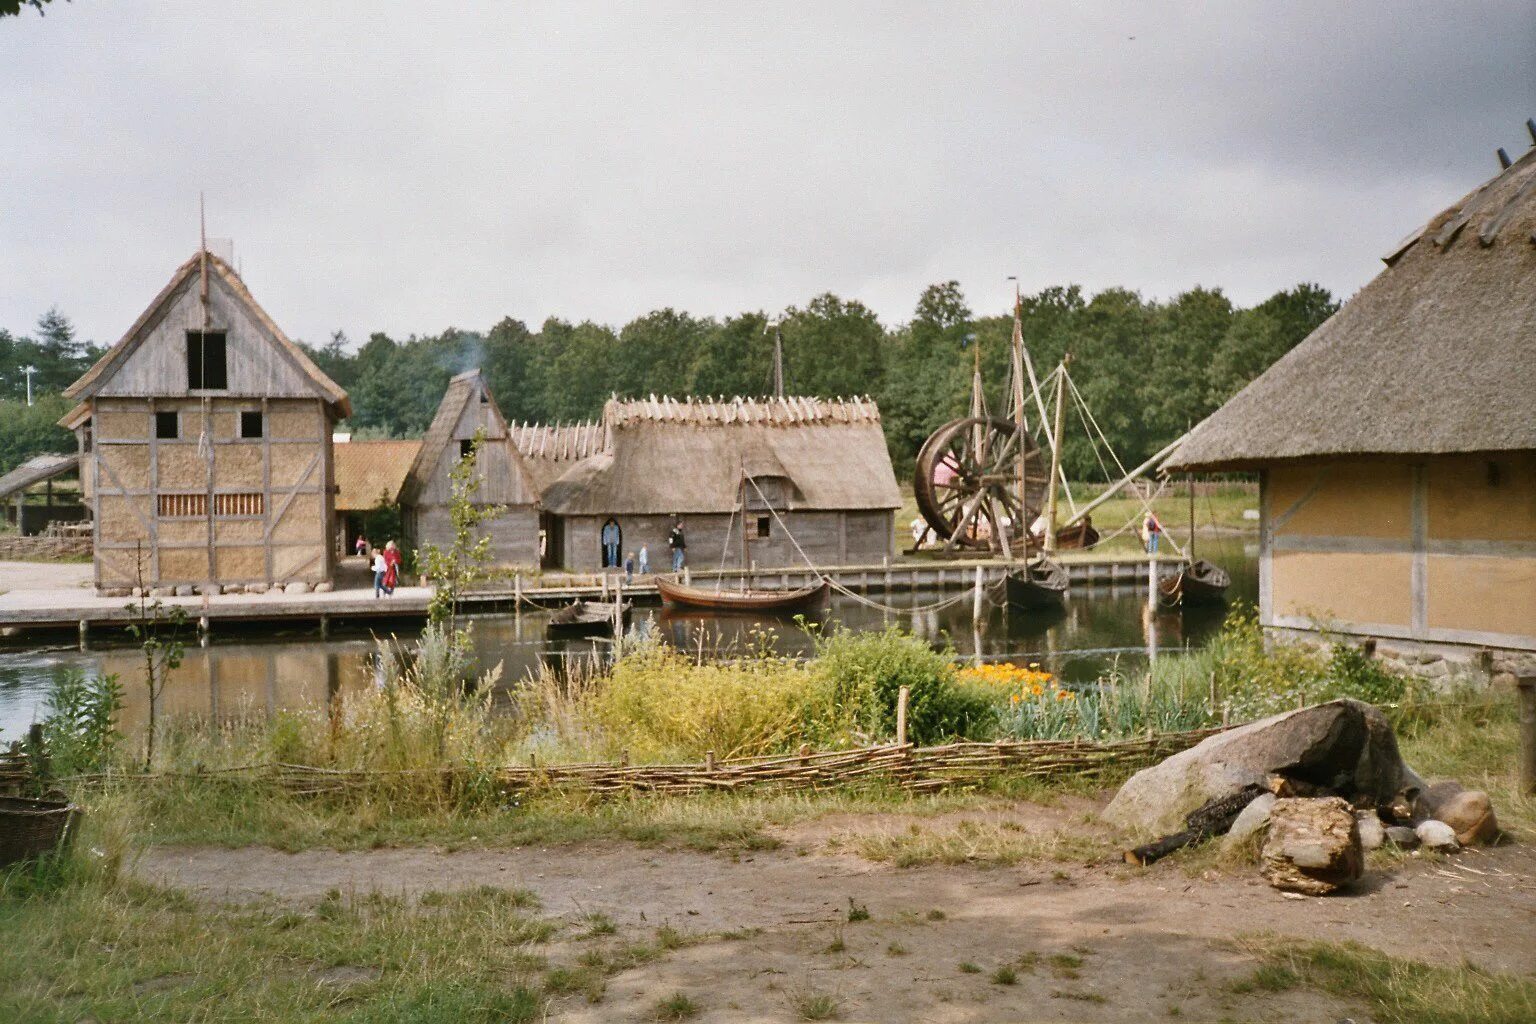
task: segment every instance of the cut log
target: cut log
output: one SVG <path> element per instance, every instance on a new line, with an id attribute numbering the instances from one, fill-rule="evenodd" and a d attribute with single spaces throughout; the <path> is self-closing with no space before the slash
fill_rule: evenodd
<path id="1" fill-rule="evenodd" d="M 1125 852 L 1124 857 L 1127 863 L 1146 866 L 1186 846 L 1226 832 L 1247 804 L 1265 792 L 1265 788 L 1257 784 L 1250 784 L 1234 794 L 1209 801 L 1187 815 L 1185 829 Z"/>
<path id="2" fill-rule="evenodd" d="M 1310 895 L 1325 895 L 1360 877 L 1363 871 L 1363 855 L 1356 817 L 1349 802 L 1336 797 L 1314 799 L 1290 798 L 1277 800 L 1271 811 L 1269 831 L 1262 851 L 1261 871 L 1267 882 L 1278 889 Z"/>

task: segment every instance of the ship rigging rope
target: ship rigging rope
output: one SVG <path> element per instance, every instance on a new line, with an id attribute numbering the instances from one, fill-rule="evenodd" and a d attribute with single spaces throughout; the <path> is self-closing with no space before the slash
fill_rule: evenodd
<path id="1" fill-rule="evenodd" d="M 877 610 L 896 613 L 922 613 L 936 611 L 973 598 L 975 588 L 966 588 L 958 594 L 928 605 L 918 606 L 893 606 L 874 601 L 853 591 L 825 574 L 805 552 L 786 523 L 752 478 L 747 479 L 810 570 L 827 583 L 832 589 L 856 602 Z M 983 589 L 994 589 L 1002 585 L 1005 580 L 1000 580 Z M 743 524 L 745 521 L 745 511 L 743 507 Z"/>

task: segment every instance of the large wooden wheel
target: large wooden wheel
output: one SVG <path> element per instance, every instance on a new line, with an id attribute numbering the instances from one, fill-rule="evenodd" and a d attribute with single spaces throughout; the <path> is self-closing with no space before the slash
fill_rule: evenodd
<path id="1" fill-rule="evenodd" d="M 1001 548 L 1004 531 L 1015 556 L 1023 554 L 1020 538 L 1039 513 L 1044 501 L 1047 469 L 1037 446 L 1027 433 L 1020 437 L 1013 421 L 996 418 L 964 418 L 948 422 L 927 439 L 917 457 L 914 487 L 918 508 L 931 529 L 950 546 Z M 1023 503 L 1021 507 L 1019 445 L 1023 444 Z"/>

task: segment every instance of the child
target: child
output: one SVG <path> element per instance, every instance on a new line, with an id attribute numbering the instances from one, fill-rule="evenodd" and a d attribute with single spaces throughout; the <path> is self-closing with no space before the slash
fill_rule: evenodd
<path id="1" fill-rule="evenodd" d="M 626 583 L 632 583 L 635 566 L 635 554 L 631 551 L 626 557 L 624 562 L 625 580 Z"/>
<path id="2" fill-rule="evenodd" d="M 638 571 L 639 575 L 644 576 L 650 573 L 648 554 L 648 546 L 643 544 L 638 553 Z"/>
<path id="3" fill-rule="evenodd" d="M 379 598 L 383 596 L 385 585 L 385 579 L 389 568 L 383 550 L 375 548 L 372 557 L 371 564 L 374 576 L 374 583 L 375 597 Z"/>

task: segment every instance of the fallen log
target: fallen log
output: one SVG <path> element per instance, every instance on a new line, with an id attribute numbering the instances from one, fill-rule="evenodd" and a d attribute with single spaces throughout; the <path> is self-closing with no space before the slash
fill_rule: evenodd
<path id="1" fill-rule="evenodd" d="M 1127 863 L 1146 866 L 1188 845 L 1225 833 L 1248 803 L 1266 791 L 1265 787 L 1250 783 L 1234 794 L 1209 801 L 1186 816 L 1187 828 L 1124 852 L 1123 856 Z"/>

